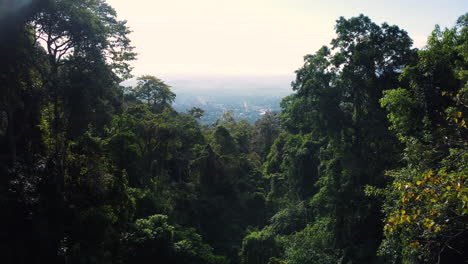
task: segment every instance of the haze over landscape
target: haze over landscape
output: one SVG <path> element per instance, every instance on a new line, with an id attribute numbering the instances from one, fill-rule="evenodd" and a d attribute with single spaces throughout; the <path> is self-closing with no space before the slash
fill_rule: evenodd
<path id="1" fill-rule="evenodd" d="M 134 75 L 150 74 L 159 77 L 171 86 L 177 95 L 175 105 L 176 110 L 184 111 L 195 105 L 202 108 L 207 112 L 201 121 L 206 124 L 211 123 L 227 109 L 234 110 L 237 118 L 246 118 L 250 121 L 257 119 L 265 108 L 277 112 L 282 97 L 292 92 L 290 84 L 294 79 L 294 72 L 303 65 L 303 55 L 313 53 L 323 45 L 328 44 L 334 36 L 334 23 L 339 16 L 350 17 L 363 13 L 371 17 L 377 23 L 397 24 L 406 30 L 413 39 L 415 47 L 422 47 L 435 24 L 445 27 L 451 27 L 455 22 L 454 18 L 467 6 L 466 2 L 461 0 L 450 1 L 450 6 L 443 1 L 424 1 L 426 8 L 420 9 L 421 1 L 356 1 L 316 1 L 242 0 L 238 1 L 216 0 L 193 1 L 189 0 L 163 1 L 140 0 L 131 5 L 126 0 L 110 0 L 109 2 L 116 10 L 119 18 L 128 20 L 128 25 L 133 32 L 130 36 L 138 54 L 137 60 L 131 63 L 134 68 Z M 246 108 L 246 103 L 253 106 Z"/>
<path id="2" fill-rule="evenodd" d="M 385 22 L 398 25 L 407 31 L 418 47 L 422 47 L 436 23 L 443 28 L 453 26 L 457 17 L 468 5 L 465 0 L 437 1 L 402 0 L 390 1 L 352 0 L 348 1 L 334 0 L 325 1 L 295 0 L 239 0 L 235 1 L 223 0 L 176 0 L 172 1 L 158 0 L 138 0 L 129 5 L 127 0 L 109 0 L 108 3 L 116 9 L 119 18 L 127 20 L 129 28 L 134 32 L 129 35 L 138 55 L 137 61 L 133 62 L 135 74 L 153 74 L 167 81 L 182 76 L 212 76 L 285 75 L 293 79 L 294 71 L 303 65 L 303 55 L 313 53 L 323 45 L 328 44 L 335 35 L 334 30 L 335 21 L 341 16 L 348 17 L 356 16 L 362 13 L 370 17 L 378 24 Z"/>

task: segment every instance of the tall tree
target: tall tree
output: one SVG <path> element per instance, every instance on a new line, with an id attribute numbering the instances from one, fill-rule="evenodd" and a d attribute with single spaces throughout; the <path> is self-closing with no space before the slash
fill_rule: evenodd
<path id="1" fill-rule="evenodd" d="M 137 78 L 138 82 L 134 92 L 137 98 L 147 103 L 147 104 L 155 109 L 159 109 L 159 111 L 164 108 L 170 106 L 174 102 L 176 95 L 170 90 L 170 86 L 166 84 L 160 79 L 149 75 L 145 75 Z"/>
<path id="2" fill-rule="evenodd" d="M 296 93 L 284 99 L 282 105 L 284 110 L 281 116 L 284 126 L 290 134 L 281 150 L 284 154 L 271 155 L 267 166 L 279 168 L 279 173 L 283 174 L 293 193 L 303 193 L 298 198 L 305 199 L 311 196 L 312 224 L 328 228 L 334 236 L 322 246 L 342 251 L 341 258 L 345 261 L 376 262 L 376 252 L 381 235 L 379 215 L 379 203 L 365 196 L 364 187 L 369 184 L 382 186 L 385 182 L 384 171 L 393 168 L 398 164 L 400 147 L 394 135 L 387 128 L 388 124 L 384 110 L 380 108 L 379 101 L 383 91 L 397 86 L 402 69 L 413 62 L 415 58 L 415 51 L 411 48 L 412 42 L 405 31 L 385 23 L 380 26 L 375 24 L 367 16 L 361 15 L 350 19 L 338 18 L 335 28 L 337 36 L 332 42 L 332 49 L 323 46 L 316 54 L 305 56 L 305 64 L 298 71 L 293 87 Z M 283 160 L 274 161 L 278 157 Z"/>
<path id="3" fill-rule="evenodd" d="M 381 246 L 381 253 L 388 256 L 393 262 L 456 263 L 466 261 L 467 257 L 466 249 L 468 236 L 467 215 L 467 192 L 468 154 L 467 143 L 468 133 L 466 115 L 468 108 L 467 84 L 468 76 L 468 13 L 459 18 L 454 28 L 442 30 L 437 26 L 428 40 L 426 47 L 418 53 L 418 63 L 403 70 L 402 76 L 406 84 L 399 88 L 386 91 L 380 103 L 389 111 L 388 117 L 391 122 L 390 129 L 394 130 L 405 147 L 403 158 L 405 166 L 387 173 L 395 180 L 385 190 L 375 191 L 375 194 L 385 196 L 385 237 Z"/>
<path id="4" fill-rule="evenodd" d="M 27 247 L 20 249 L 18 244 L 13 243 L 7 253 L 13 261 L 33 262 L 35 258 L 42 262 L 54 263 L 63 261 L 67 257 L 63 250 L 73 245 L 71 228 L 75 223 L 71 222 L 69 217 L 76 213 L 82 216 L 89 210 L 109 206 L 110 200 L 100 199 L 83 201 L 83 206 L 78 208 L 72 204 L 77 195 L 85 193 L 89 185 L 81 184 L 93 178 L 102 180 L 111 178 L 116 185 L 109 184 L 101 193 L 98 188 L 94 190 L 104 196 L 124 182 L 118 180 L 120 172 L 112 176 L 112 166 L 107 167 L 104 160 L 99 167 L 96 163 L 81 164 L 80 168 L 82 175 L 75 170 L 76 160 L 81 155 L 103 158 L 102 148 L 85 146 L 93 142 L 86 133 L 89 127 L 94 127 L 97 134 L 104 134 L 104 125 L 110 122 L 109 115 L 118 109 L 119 81 L 129 77 L 130 68 L 127 62 L 135 57 L 127 35 L 129 31 L 124 22 L 117 20 L 115 11 L 104 1 L 81 0 L 77 1 L 57 0 L 37 1 L 30 14 L 16 24 L 18 41 L 7 43 L 1 42 L 2 51 L 13 50 L 10 68 L 23 68 L 14 78 L 15 83 L 8 81 L 10 70 L 2 71 L 2 76 L 8 89 L 15 88 L 16 92 L 7 94 L 7 105 L 9 148 L 13 163 L 6 166 L 9 177 L 7 186 L 21 182 L 34 192 L 34 207 L 22 208 L 29 212 L 20 220 L 33 219 L 25 222 L 30 231 L 30 240 L 41 241 L 36 247 Z M 22 158 L 14 153 L 21 147 L 26 145 L 28 149 L 22 149 Z M 26 132 L 30 135 L 24 138 L 19 132 Z M 90 243 L 101 243 L 101 241 L 86 240 Z M 37 139 L 43 144 L 38 149 Z M 110 216 L 101 209 L 96 211 Z M 16 119 L 22 115 L 24 122 Z"/>

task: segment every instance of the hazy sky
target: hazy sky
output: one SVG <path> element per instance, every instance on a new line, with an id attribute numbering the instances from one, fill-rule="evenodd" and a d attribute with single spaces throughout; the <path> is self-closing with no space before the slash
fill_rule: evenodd
<path id="1" fill-rule="evenodd" d="M 120 19 L 128 20 L 128 24 L 134 32 L 130 36 L 138 54 L 138 60 L 133 63 L 135 74 L 153 74 L 161 77 L 183 75 L 290 75 L 301 66 L 305 54 L 314 53 L 320 46 L 329 44 L 334 35 L 335 20 L 340 16 L 349 17 L 363 13 L 379 24 L 386 22 L 397 25 L 408 31 L 418 47 L 422 46 L 436 23 L 444 27 L 451 27 L 459 16 L 468 11 L 468 0 L 395 0 L 391 1 L 363 0 L 225 0 L 106 0 L 116 10 Z"/>

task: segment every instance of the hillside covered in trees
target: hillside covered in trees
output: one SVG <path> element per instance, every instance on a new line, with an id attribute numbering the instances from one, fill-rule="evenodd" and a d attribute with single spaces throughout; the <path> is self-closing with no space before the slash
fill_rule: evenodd
<path id="1" fill-rule="evenodd" d="M 125 22 L 117 19 L 115 10 L 103 0 L 48 0 L 22 6 L 15 13 L 1 12 L 0 31 L 0 195 L 0 263 L 123 263 L 259 264 L 398 263 L 466 263 L 468 259 L 468 138 L 468 14 L 461 15 L 453 28 L 442 29 L 436 26 L 425 47 L 417 50 L 407 32 L 394 25 L 374 23 L 365 15 L 349 18 L 339 17 L 335 24 L 336 36 L 331 43 L 306 56 L 292 84 L 294 92 L 282 100 L 280 113 L 268 112 L 253 124 L 235 119 L 228 111 L 211 126 L 200 125 L 203 109 L 194 108 L 179 113 L 171 106 L 177 96 L 164 81 L 152 75 L 137 76 L 137 84 L 132 88 L 121 86 L 122 82 L 132 77 L 130 62 L 136 57 L 128 35 L 130 31 Z"/>

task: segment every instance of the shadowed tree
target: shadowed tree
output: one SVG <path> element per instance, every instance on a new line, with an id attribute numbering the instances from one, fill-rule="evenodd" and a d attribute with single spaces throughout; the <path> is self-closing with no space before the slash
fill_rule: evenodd
<path id="1" fill-rule="evenodd" d="M 170 90 L 170 86 L 166 84 L 160 79 L 150 75 L 145 75 L 137 78 L 138 82 L 135 88 L 134 92 L 136 97 L 146 103 L 153 108 L 157 110 L 161 110 L 170 106 L 174 102 L 176 95 Z"/>
<path id="2" fill-rule="evenodd" d="M 205 111 L 201 108 L 197 107 L 194 107 L 187 111 L 188 114 L 194 118 L 197 119 L 201 118 L 204 114 Z"/>

